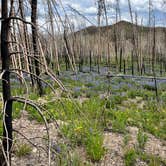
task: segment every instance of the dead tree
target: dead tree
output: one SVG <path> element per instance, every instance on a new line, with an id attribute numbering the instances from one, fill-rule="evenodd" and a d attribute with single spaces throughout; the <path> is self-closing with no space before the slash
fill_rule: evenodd
<path id="1" fill-rule="evenodd" d="M 1 23 L 1 52 L 2 70 L 3 73 L 2 78 L 2 87 L 4 106 L 4 110 L 3 129 L 3 148 L 5 153 L 6 159 L 6 161 L 4 156 L 3 159 L 0 164 L 1 165 L 7 165 L 7 160 L 10 164 L 11 155 L 12 139 L 13 141 L 12 132 L 12 106 L 11 95 L 10 76 L 9 68 L 10 66 L 10 57 L 8 44 L 9 30 L 8 8 L 8 0 L 2 0 L 1 3 L 2 22 Z"/>
<path id="2" fill-rule="evenodd" d="M 29 48 L 30 49 L 28 44 L 29 42 L 29 38 L 27 32 L 28 32 L 27 27 L 27 25 L 23 23 L 23 30 L 25 42 L 25 46 L 27 54 L 27 58 L 26 56 L 28 62 L 27 67 L 28 71 L 32 73 L 33 71 L 31 65 L 30 67 L 31 62 L 31 58 L 28 56 L 29 52 Z M 19 5 L 20 15 L 23 20 L 25 20 L 24 8 L 23 4 L 23 0 L 19 0 Z M 32 87 L 34 87 L 34 79 L 30 74 Z"/>
<path id="3" fill-rule="evenodd" d="M 32 31 L 32 37 L 33 47 L 34 55 L 35 61 L 34 59 L 35 70 L 35 74 L 38 76 L 40 76 L 39 63 L 39 56 L 37 44 L 37 0 L 32 0 L 31 3 L 31 8 L 32 12 L 31 13 Z M 41 81 L 38 79 L 35 81 L 37 82 L 37 86 L 39 93 L 40 97 L 43 93 L 43 90 Z"/>
<path id="4" fill-rule="evenodd" d="M 97 52 L 98 56 L 97 54 L 97 59 L 98 73 L 100 73 L 100 67 L 101 53 L 100 47 L 101 43 L 101 18 L 103 14 L 104 13 L 106 17 L 106 24 L 108 22 L 107 19 L 106 8 L 105 4 L 105 0 L 98 0 L 97 3 L 98 7 L 98 11 L 97 15 L 98 19 L 98 54 Z"/>

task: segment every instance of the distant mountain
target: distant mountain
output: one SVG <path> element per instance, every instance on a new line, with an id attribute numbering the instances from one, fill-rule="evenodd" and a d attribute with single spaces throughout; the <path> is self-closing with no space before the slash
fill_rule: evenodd
<path id="1" fill-rule="evenodd" d="M 164 27 L 154 27 L 156 28 L 150 27 L 137 25 L 130 22 L 125 21 L 121 21 L 117 23 L 112 25 L 99 27 L 95 26 L 90 26 L 76 32 L 76 36 L 81 36 L 81 39 L 87 40 L 86 44 L 82 44 L 82 48 L 86 47 L 88 46 L 85 45 L 89 44 L 91 46 L 87 48 L 92 49 L 96 52 L 96 48 L 99 43 L 101 52 L 107 52 L 106 50 L 106 46 L 109 42 L 111 51 L 113 52 L 114 50 L 115 41 L 117 41 L 118 45 L 122 45 L 119 47 L 123 47 L 125 54 L 127 54 L 132 51 L 131 50 L 133 46 L 132 43 L 133 35 L 133 31 L 137 44 L 137 45 L 141 51 L 145 54 L 147 54 L 147 48 L 153 49 L 152 48 L 152 46 L 154 37 L 154 33 L 155 31 L 156 48 L 156 52 L 158 53 L 162 53 L 164 54 L 166 50 L 166 28 Z M 99 31 L 100 33 L 100 44 L 98 39 L 99 37 Z M 116 32 L 116 37 L 115 35 Z"/>
<path id="2" fill-rule="evenodd" d="M 147 32 L 154 29 L 153 27 L 143 26 L 138 25 L 134 24 L 130 23 L 132 22 L 125 21 L 121 20 L 123 21 L 120 21 L 114 24 L 107 26 L 102 26 L 100 27 L 101 33 L 104 33 L 109 30 L 116 28 L 118 28 L 122 30 L 132 30 L 133 27 L 137 28 L 138 32 L 139 31 Z M 85 33 L 89 34 L 93 34 L 97 33 L 99 28 L 96 26 L 90 26 L 88 27 L 87 27 L 77 32 L 78 34 L 78 32 L 82 32 L 83 31 Z M 156 31 L 166 31 L 166 28 L 164 27 L 155 27 Z"/>

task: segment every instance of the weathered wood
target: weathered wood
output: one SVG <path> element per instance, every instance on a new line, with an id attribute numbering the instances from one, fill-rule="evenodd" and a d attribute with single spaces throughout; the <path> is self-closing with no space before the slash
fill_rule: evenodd
<path id="1" fill-rule="evenodd" d="M 32 0 L 31 5 L 32 12 L 31 15 L 31 21 L 34 26 L 32 26 L 32 38 L 33 46 L 34 54 L 35 62 L 34 60 L 35 66 L 35 71 L 37 76 L 40 76 L 39 61 L 38 63 L 39 55 L 37 45 L 37 27 L 36 29 L 37 23 L 37 0 Z M 41 81 L 38 78 L 37 80 L 37 86 L 39 93 L 40 97 L 43 93 L 43 90 Z"/>
<path id="2" fill-rule="evenodd" d="M 1 23 L 1 53 L 2 67 L 2 71 L 4 71 L 4 73 L 2 76 L 2 89 L 4 105 L 4 112 L 3 131 L 3 146 L 6 156 L 8 156 L 9 164 L 11 160 L 11 150 L 13 137 L 12 136 L 12 102 L 10 101 L 11 95 L 10 76 L 9 70 L 10 66 L 10 57 L 8 44 L 9 28 L 9 20 L 7 19 L 8 17 L 8 0 L 2 0 L 1 3 L 2 20 L 4 20 Z M 4 162 L 6 166 L 7 164 L 4 158 L 3 158 L 0 164 L 1 165 L 3 165 Z"/>

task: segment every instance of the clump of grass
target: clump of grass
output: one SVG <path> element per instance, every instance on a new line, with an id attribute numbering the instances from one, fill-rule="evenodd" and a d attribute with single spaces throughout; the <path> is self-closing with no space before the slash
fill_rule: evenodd
<path id="1" fill-rule="evenodd" d="M 87 138 L 85 143 L 86 149 L 88 155 L 92 161 L 99 161 L 104 154 L 105 150 L 103 146 L 103 135 L 99 133 L 94 133 L 96 134 L 89 134 Z"/>
<path id="2" fill-rule="evenodd" d="M 154 111 L 148 110 L 150 111 L 144 111 L 140 109 L 133 110 L 129 109 L 127 109 L 127 110 L 123 112 L 124 115 L 125 113 L 128 118 L 127 119 L 127 125 L 132 126 L 136 126 L 144 131 L 146 131 L 152 134 L 157 137 L 162 139 L 166 139 L 165 130 L 165 124 L 166 110 L 164 109 L 160 111 Z"/>
<path id="3" fill-rule="evenodd" d="M 30 106 L 27 106 L 26 110 L 27 110 L 29 114 L 28 117 L 30 120 L 35 120 L 40 123 L 43 123 L 44 121 L 40 114 L 39 113 L 36 109 Z"/>
<path id="4" fill-rule="evenodd" d="M 68 98 L 68 93 L 64 91 L 61 93 L 61 97 L 64 98 Z"/>
<path id="5" fill-rule="evenodd" d="M 82 95 L 81 91 L 73 91 L 72 94 L 73 98 L 77 98 L 81 96 Z"/>
<path id="6" fill-rule="evenodd" d="M 138 145 L 140 149 L 144 149 L 146 143 L 148 139 L 147 135 L 142 132 L 142 130 L 139 130 L 137 136 Z"/>
<path id="7" fill-rule="evenodd" d="M 160 97 L 163 102 L 166 102 L 166 92 L 164 92 L 166 91 L 162 92 L 161 97 Z"/>
<path id="8" fill-rule="evenodd" d="M 31 93 L 29 97 L 30 97 L 31 100 L 37 100 L 39 97 L 37 93 Z"/>
<path id="9" fill-rule="evenodd" d="M 13 88 L 12 91 L 12 95 L 15 96 L 22 94 L 26 93 L 25 92 L 25 89 L 19 86 L 17 87 L 19 88 Z"/>
<path id="10" fill-rule="evenodd" d="M 122 103 L 122 101 L 123 101 L 127 98 L 125 96 L 117 95 L 113 95 L 115 96 L 111 96 L 110 99 L 109 97 L 110 103 L 111 108 L 118 108 L 116 107 Z"/>
<path id="11" fill-rule="evenodd" d="M 74 152 L 71 157 L 71 160 L 70 165 L 75 166 L 81 166 L 85 165 L 86 166 L 87 165 L 88 166 L 88 164 L 85 164 L 81 159 L 79 154 L 75 152 Z"/>
<path id="12" fill-rule="evenodd" d="M 159 157 L 155 156 L 151 154 L 146 154 L 148 153 L 143 152 L 139 149 L 129 149 L 125 152 L 124 156 L 125 166 L 134 166 L 136 161 L 136 159 L 140 159 L 142 161 L 146 162 L 149 166 L 153 166 L 166 165 L 166 161 L 162 159 Z"/>
<path id="13" fill-rule="evenodd" d="M 158 111 L 159 110 L 159 106 L 156 100 L 149 100 L 146 102 L 145 109 L 153 111 Z"/>
<path id="14" fill-rule="evenodd" d="M 12 106 L 14 111 L 13 112 L 13 118 L 16 119 L 20 118 L 21 114 L 21 110 L 23 110 L 24 106 L 24 104 L 17 102 L 13 102 L 13 105 Z"/>
<path id="15" fill-rule="evenodd" d="M 133 99 L 134 98 L 138 96 L 138 97 L 142 97 L 144 100 L 155 99 L 155 93 L 152 91 L 147 90 L 143 89 L 139 89 L 131 88 L 133 89 L 129 89 L 127 93 L 127 95 L 128 97 Z"/>
<path id="16" fill-rule="evenodd" d="M 161 159 L 160 157 L 155 156 L 151 154 L 141 153 L 143 152 L 138 152 L 138 157 L 142 160 L 146 162 L 149 166 L 153 166 L 166 165 L 166 161 Z"/>
<path id="17" fill-rule="evenodd" d="M 72 144 L 72 146 L 77 146 L 82 145 L 85 138 L 84 136 L 85 134 L 85 127 L 83 123 L 76 120 L 76 121 L 69 122 L 67 125 L 63 125 L 61 128 L 61 132 L 69 139 L 70 139 L 70 140 Z"/>
<path id="18" fill-rule="evenodd" d="M 135 149 L 129 149 L 125 152 L 124 156 L 125 166 L 134 166 L 136 161 L 137 155 Z"/>
<path id="19" fill-rule="evenodd" d="M 127 132 L 126 131 L 126 126 L 127 118 L 126 114 L 122 113 L 124 112 L 118 111 L 116 112 L 112 111 L 114 115 L 112 122 L 112 130 L 116 132 L 123 133 Z"/>
<path id="20" fill-rule="evenodd" d="M 133 99 L 134 98 L 137 96 L 142 96 L 138 90 L 132 89 L 128 91 L 127 94 L 128 97 Z"/>
<path id="21" fill-rule="evenodd" d="M 79 80 L 73 80 L 72 78 L 62 77 L 61 80 L 66 87 L 70 87 L 70 88 L 74 87 L 78 87 L 81 86 L 79 87 L 83 86 L 83 83 Z"/>
<path id="22" fill-rule="evenodd" d="M 98 96 L 98 92 L 91 90 L 86 91 L 86 94 L 85 94 L 87 98 L 93 98 Z"/>
<path id="23" fill-rule="evenodd" d="M 125 134 L 124 137 L 123 141 L 124 145 L 125 147 L 131 139 L 131 136 L 129 134 Z"/>
<path id="24" fill-rule="evenodd" d="M 16 155 L 19 157 L 23 157 L 29 155 L 30 155 L 31 151 L 32 153 L 32 148 L 27 144 L 22 144 L 18 145 L 18 146 L 16 150 Z"/>
<path id="25" fill-rule="evenodd" d="M 151 91 L 155 91 L 156 89 L 154 83 L 153 85 L 149 84 L 151 85 L 147 84 L 144 84 L 146 85 L 143 85 L 143 88 Z"/>
<path id="26" fill-rule="evenodd" d="M 84 146 L 89 157 L 92 161 L 97 161 L 101 159 L 101 158 L 104 154 L 103 139 L 103 135 L 100 133 L 98 128 L 96 128 L 96 125 L 91 125 L 86 122 L 84 118 L 84 120 L 75 120 L 70 123 L 66 124 L 68 125 L 63 125 L 61 128 L 61 130 L 66 137 L 71 140 L 72 146 Z"/>
<path id="27" fill-rule="evenodd" d="M 53 159 L 56 163 L 56 165 L 69 166 L 67 165 L 77 166 L 81 166 L 85 165 L 89 166 L 88 163 L 87 161 L 87 163 L 83 162 L 83 161 L 81 157 L 82 154 L 80 154 L 76 151 L 72 151 L 69 155 L 69 149 L 72 150 L 65 144 L 59 143 L 57 146 L 57 144 L 52 145 L 52 161 Z"/>
<path id="28" fill-rule="evenodd" d="M 93 83 L 89 82 L 84 84 L 86 85 L 85 86 L 89 87 L 93 87 L 95 85 Z"/>

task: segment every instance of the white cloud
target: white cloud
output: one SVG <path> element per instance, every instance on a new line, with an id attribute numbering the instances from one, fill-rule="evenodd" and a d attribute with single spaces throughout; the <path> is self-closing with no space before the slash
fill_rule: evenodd
<path id="1" fill-rule="evenodd" d="M 92 14 L 97 13 L 97 8 L 93 6 L 90 7 L 85 9 L 84 12 L 84 13 L 88 14 Z"/>
<path id="2" fill-rule="evenodd" d="M 97 25 L 97 4 L 95 4 L 95 0 L 61 0 L 62 3 L 67 13 L 71 19 L 70 20 L 75 24 L 80 24 L 77 22 L 83 22 L 83 19 L 83 18 L 78 15 L 70 10 L 68 6 L 69 5 L 71 6 L 89 19 L 89 20 Z M 138 22 L 141 23 L 142 18 L 143 20 L 144 25 L 147 25 L 148 21 L 149 0 L 130 0 L 133 13 L 136 12 L 137 12 L 138 16 Z M 156 18 L 156 23 L 157 25 L 161 25 L 161 24 L 165 10 L 163 4 L 163 0 L 152 0 L 153 8 L 155 12 Z M 122 20 L 130 21 L 131 20 L 129 12 L 128 1 L 129 0 L 118 0 L 120 1 L 121 17 Z M 106 0 L 106 3 L 112 8 L 109 8 L 108 13 L 108 17 L 109 23 L 111 23 L 115 22 L 115 8 L 116 0 Z M 45 13 L 44 12 L 41 3 L 40 4 L 39 8 L 41 15 Z M 62 17 L 63 18 L 64 18 L 64 14 L 62 10 L 60 13 Z M 89 25 L 89 24 L 85 19 L 84 21 L 87 22 L 85 23 Z M 104 24 L 106 23 L 103 20 Z M 56 1 L 59 2 L 60 0 Z M 40 1 L 42 0 L 38 0 Z"/>

